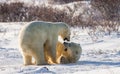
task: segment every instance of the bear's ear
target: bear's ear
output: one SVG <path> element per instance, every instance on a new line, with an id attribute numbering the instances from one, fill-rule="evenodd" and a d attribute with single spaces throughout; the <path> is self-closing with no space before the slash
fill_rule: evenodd
<path id="1" fill-rule="evenodd" d="M 69 43 L 65 42 L 63 43 L 65 47 L 69 47 Z"/>

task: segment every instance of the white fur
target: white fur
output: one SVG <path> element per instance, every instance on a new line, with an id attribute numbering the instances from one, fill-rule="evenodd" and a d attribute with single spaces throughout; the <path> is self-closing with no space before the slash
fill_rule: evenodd
<path id="1" fill-rule="evenodd" d="M 59 34 L 58 38 L 58 42 L 62 43 L 63 45 L 64 41 L 63 39 Z"/>
<path id="2" fill-rule="evenodd" d="M 70 30 L 67 24 L 60 22 L 53 22 L 55 23 L 49 22 L 39 21 L 35 21 L 33 22 L 27 24 L 29 25 L 25 25 L 22 29 L 19 35 L 19 41 L 20 51 L 23 57 L 24 63 L 26 65 L 31 65 L 32 63 L 32 58 L 36 59 L 35 60 L 35 64 L 38 65 L 44 65 L 49 64 L 49 59 L 46 58 L 50 58 L 54 64 L 56 61 L 56 45 L 58 41 L 58 37 L 59 35 L 59 40 L 62 44 L 64 42 L 63 38 L 68 38 L 70 37 L 69 32 L 70 34 Z"/>

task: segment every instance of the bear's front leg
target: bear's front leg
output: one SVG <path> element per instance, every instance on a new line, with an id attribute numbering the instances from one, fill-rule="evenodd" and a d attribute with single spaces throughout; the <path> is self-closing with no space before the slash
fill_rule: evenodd
<path id="1" fill-rule="evenodd" d="M 69 62 L 69 60 L 62 56 L 59 61 L 60 61 L 60 64 L 68 64 Z"/>

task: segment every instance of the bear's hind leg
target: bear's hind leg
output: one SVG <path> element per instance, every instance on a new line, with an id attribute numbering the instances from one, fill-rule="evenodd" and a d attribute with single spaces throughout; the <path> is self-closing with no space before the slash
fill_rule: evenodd
<path id="1" fill-rule="evenodd" d="M 44 52 L 43 50 L 39 49 L 37 50 L 39 51 L 35 51 L 33 52 L 33 56 L 35 60 L 36 65 L 47 65 L 48 64 L 45 59 Z"/>
<path id="2" fill-rule="evenodd" d="M 51 53 L 51 58 L 54 63 L 57 63 L 56 58 L 56 45 L 57 44 L 53 43 L 51 49 L 48 51 L 51 51 L 52 55 Z"/>
<path id="3" fill-rule="evenodd" d="M 24 63 L 24 65 L 32 65 L 32 57 L 28 55 L 24 55 L 23 57 Z"/>

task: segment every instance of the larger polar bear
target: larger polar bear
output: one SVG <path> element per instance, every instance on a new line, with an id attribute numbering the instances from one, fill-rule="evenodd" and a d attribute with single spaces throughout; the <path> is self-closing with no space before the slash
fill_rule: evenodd
<path id="1" fill-rule="evenodd" d="M 56 22 L 56 23 L 40 21 L 35 21 L 37 22 L 33 22 L 28 24 L 23 27 L 20 33 L 19 37 L 20 53 L 21 51 L 23 58 L 25 66 L 26 65 L 32 64 L 32 56 L 35 59 L 36 65 L 41 65 L 48 64 L 47 61 L 47 59 L 45 59 L 45 53 L 49 55 L 49 57 L 53 60 L 51 61 L 56 62 L 56 45 L 59 39 L 62 43 L 63 40 L 70 40 L 70 30 L 68 25 L 62 22 Z M 46 51 L 48 52 L 45 52 Z"/>

